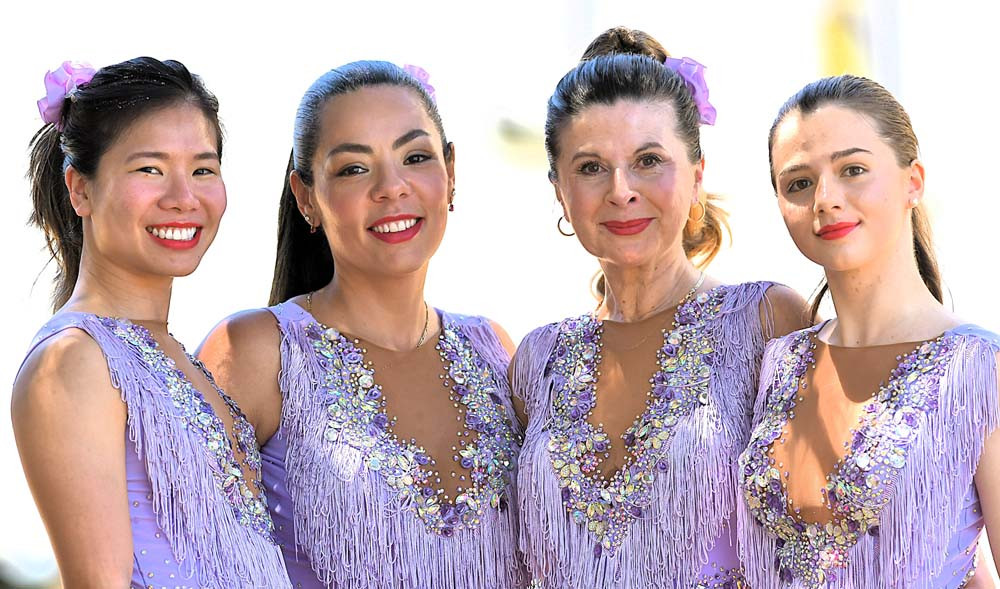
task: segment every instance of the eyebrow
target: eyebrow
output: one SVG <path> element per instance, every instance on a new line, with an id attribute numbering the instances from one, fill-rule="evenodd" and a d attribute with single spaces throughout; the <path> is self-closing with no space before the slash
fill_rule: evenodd
<path id="1" fill-rule="evenodd" d="M 872 154 L 869 150 L 857 147 L 854 147 L 832 153 L 830 157 L 830 161 L 833 162 L 839 159 L 858 153 L 865 153 Z M 807 164 L 797 164 L 786 168 L 779 173 L 777 177 L 781 177 L 808 168 Z"/>
<path id="2" fill-rule="evenodd" d="M 343 143 L 331 149 L 327 155 L 327 159 L 340 153 L 359 153 L 371 155 L 375 152 L 370 146 L 357 143 Z M 402 146 L 419 137 L 425 136 L 429 136 L 428 132 L 422 129 L 413 129 L 395 140 L 392 145 L 392 149 L 397 149 Z"/>
<path id="3" fill-rule="evenodd" d="M 647 142 L 636 149 L 634 153 L 636 153 L 652 148 L 658 148 L 662 149 L 664 147 L 660 143 L 656 142 Z"/>
<path id="4" fill-rule="evenodd" d="M 597 153 L 591 152 L 577 152 L 570 161 L 575 161 L 575 160 L 583 157 L 596 158 L 601 157 Z"/>
<path id="5" fill-rule="evenodd" d="M 147 158 L 165 160 L 171 159 L 169 155 L 164 152 L 144 151 L 130 154 L 126 159 L 126 163 L 130 162 L 134 160 Z M 220 160 L 219 155 L 215 152 L 201 152 L 194 156 L 194 160 Z"/>

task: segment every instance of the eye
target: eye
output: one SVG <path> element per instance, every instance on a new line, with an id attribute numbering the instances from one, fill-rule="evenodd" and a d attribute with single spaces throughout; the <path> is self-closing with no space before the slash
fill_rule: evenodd
<path id="1" fill-rule="evenodd" d="M 345 167 L 338 172 L 337 176 L 343 177 L 359 175 L 367 171 L 366 169 L 361 166 L 356 164 L 352 164 Z"/>
<path id="2" fill-rule="evenodd" d="M 863 167 L 859 165 L 850 165 L 843 170 L 843 175 L 850 177 L 858 176 L 868 171 Z"/>
<path id="3" fill-rule="evenodd" d="M 656 166 L 662 162 L 662 158 L 654 154 L 644 154 L 637 160 L 641 167 L 647 168 Z"/>
<path id="4" fill-rule="evenodd" d="M 799 178 L 790 182 L 787 187 L 786 190 L 787 193 L 793 193 L 798 192 L 804 190 L 808 188 L 812 185 L 811 181 L 805 178 Z"/>
<path id="5" fill-rule="evenodd" d="M 208 168 L 197 168 L 192 174 L 196 176 L 202 176 L 215 175 L 218 173 L 214 169 Z"/>
<path id="6" fill-rule="evenodd" d="M 586 161 L 578 167 L 578 172 L 587 175 L 595 175 L 601 172 L 601 168 L 600 164 L 594 161 Z"/>
<path id="7" fill-rule="evenodd" d="M 412 154 L 406 157 L 403 164 L 409 165 L 422 163 L 429 160 L 433 159 L 431 155 L 420 153 L 415 153 L 417 154 Z"/>
<path id="8" fill-rule="evenodd" d="M 162 175 L 162 172 L 157 168 L 153 166 L 145 166 L 137 169 L 136 171 L 148 174 L 157 175 Z"/>

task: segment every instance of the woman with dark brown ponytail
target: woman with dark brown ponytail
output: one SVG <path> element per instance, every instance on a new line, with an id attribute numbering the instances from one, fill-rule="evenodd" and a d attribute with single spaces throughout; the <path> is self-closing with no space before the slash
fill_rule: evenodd
<path id="1" fill-rule="evenodd" d="M 39 104 L 45 124 L 32 141 L 30 178 L 34 209 L 32 221 L 43 230 L 60 272 L 53 302 L 56 313 L 35 338 L 14 384 L 11 416 L 25 474 L 50 536 L 65 588 L 145 587 L 290 588 L 261 485 L 261 462 L 252 427 L 238 406 L 215 385 L 211 375 L 170 336 L 167 321 L 173 278 L 193 273 L 214 238 L 227 201 L 221 174 L 222 137 L 216 98 L 180 62 L 141 57 L 97 70 L 68 62 L 46 77 L 47 94 Z"/>
<path id="2" fill-rule="evenodd" d="M 656 41 L 640 31 L 613 29 L 599 36 L 584 54 L 583 61 L 560 81 L 549 102 L 545 141 L 551 165 L 550 178 L 564 214 L 559 220 L 560 231 L 575 236 L 602 266 L 601 302 L 596 311 L 535 329 L 521 344 L 513 361 L 512 384 L 528 429 L 519 463 L 518 492 L 521 503 L 521 545 L 537 588 L 736 588 L 744 585 L 737 552 L 734 514 L 738 497 L 735 459 L 748 440 L 751 404 L 766 340 L 804 326 L 805 302 L 788 288 L 765 282 L 725 285 L 703 273 L 720 248 L 726 219 L 715 198 L 702 190 L 703 162 L 699 125 L 715 122 L 700 64 L 689 59 L 672 59 Z"/>
<path id="3" fill-rule="evenodd" d="M 796 245 L 805 256 L 824 268 L 826 279 L 813 305 L 813 315 L 827 289 L 832 296 L 836 317 L 773 342 L 765 356 L 751 442 L 739 459 L 745 507 L 739 526 L 747 579 L 755 589 L 802 588 L 940 589 L 975 586 L 977 547 L 984 524 L 990 532 L 994 562 L 1000 557 L 1000 399 L 997 378 L 998 336 L 957 318 L 942 305 L 942 290 L 923 203 L 924 172 L 910 118 L 891 94 L 870 79 L 846 75 L 809 83 L 781 108 L 769 135 L 771 174 L 782 216 Z"/>

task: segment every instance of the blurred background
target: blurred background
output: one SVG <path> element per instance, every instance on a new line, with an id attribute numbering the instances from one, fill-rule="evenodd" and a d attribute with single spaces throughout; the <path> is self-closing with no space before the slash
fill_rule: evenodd
<path id="1" fill-rule="evenodd" d="M 303 91 L 322 72 L 348 61 L 368 58 L 420 65 L 430 72 L 448 135 L 457 145 L 457 196 L 446 238 L 430 269 L 427 300 L 446 310 L 487 315 L 505 326 L 516 341 L 533 327 L 593 308 L 589 282 L 597 267 L 575 240 L 556 233 L 559 212 L 548 180 L 542 133 L 547 99 L 559 78 L 574 65 L 591 39 L 610 26 L 623 25 L 650 32 L 676 56 L 689 56 L 705 64 L 718 124 L 703 129 L 707 190 L 726 195 L 734 245 L 723 250 L 709 271 L 726 282 L 766 279 L 787 283 L 808 297 L 822 273 L 796 251 L 780 220 L 769 180 L 766 135 L 778 107 L 804 84 L 824 75 L 848 72 L 868 75 L 888 86 L 911 114 L 927 170 L 926 195 L 951 306 L 963 317 L 998 332 L 995 224 L 1000 221 L 994 146 L 1000 133 L 992 71 L 986 68 L 998 54 L 999 2 L 974 0 L 803 0 L 628 3 L 592 0 L 476 2 L 276 3 L 259 10 L 255 5 L 176 0 L 168 4 L 50 1 L 6 7 L 0 34 L 6 81 L 0 96 L 0 192 L 10 205 L 0 218 L 5 276 L 0 301 L 10 312 L 0 368 L 0 501 L 0 587 L 59 587 L 49 543 L 25 483 L 9 426 L 9 389 L 29 340 L 48 317 L 51 276 L 40 233 L 28 227 L 27 143 L 41 124 L 35 102 L 42 94 L 43 74 L 69 58 L 101 66 L 140 55 L 181 60 L 218 95 L 227 136 L 223 166 L 230 204 L 219 235 L 196 274 L 176 281 L 170 325 L 175 336 L 193 350 L 215 322 L 236 310 L 266 305 L 273 265 L 277 204 L 290 148 L 293 114 Z"/>

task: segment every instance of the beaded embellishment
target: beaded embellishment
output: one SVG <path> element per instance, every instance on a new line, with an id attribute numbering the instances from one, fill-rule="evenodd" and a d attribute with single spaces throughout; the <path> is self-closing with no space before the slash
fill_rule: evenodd
<path id="1" fill-rule="evenodd" d="M 393 421 L 386 413 L 381 386 L 375 382 L 373 369 L 365 364 L 362 351 L 339 331 L 312 321 L 304 329 L 325 370 L 325 377 L 319 392 L 327 408 L 328 417 L 324 437 L 328 442 L 346 444 L 358 450 L 365 468 L 380 473 L 386 484 L 395 491 L 402 505 L 409 507 L 432 533 L 451 538 L 457 530 L 477 528 L 487 508 L 505 510 L 507 506 L 507 486 L 515 464 L 517 441 L 506 415 L 490 368 L 458 327 L 445 322 L 436 347 L 446 367 L 445 382 L 464 416 L 465 442 L 452 458 L 471 472 L 471 484 L 452 500 L 443 501 L 444 490 L 436 487 L 431 467 L 436 463 L 422 447 L 410 441 L 399 439 L 392 431 Z"/>
<path id="2" fill-rule="evenodd" d="M 740 457 L 743 490 L 750 512 L 779 540 L 775 563 L 777 573 L 785 583 L 796 579 L 806 587 L 817 589 L 838 579 L 838 570 L 849 566 L 848 552 L 866 533 L 878 539 L 880 514 L 891 498 L 902 469 L 906 466 L 908 449 L 915 440 L 928 414 L 937 409 L 939 384 L 953 351 L 952 340 L 947 335 L 924 343 L 902 358 L 887 381 L 864 407 L 845 454 L 834 468 L 823 491 L 825 502 L 833 515 L 832 521 L 824 524 L 804 521 L 803 517 L 789 514 L 789 505 L 781 475 L 768 453 L 772 443 L 781 436 L 788 421 L 794 417 L 794 410 L 809 367 L 814 365 L 815 329 L 797 334 L 777 368 L 768 393 L 765 418 L 753 431 L 749 447 Z"/>
<path id="3" fill-rule="evenodd" d="M 210 465 L 218 487 L 233 508 L 240 524 L 270 539 L 274 528 L 267 506 L 266 497 L 261 479 L 261 461 L 254 430 L 234 400 L 218 387 L 211 374 L 199 359 L 189 354 L 181 347 L 189 361 L 205 376 L 210 385 L 225 403 L 233 419 L 233 431 L 237 446 L 245 456 L 244 463 L 255 475 L 253 482 L 256 494 L 251 489 L 235 456 L 224 425 L 202 394 L 187 378 L 172 359 L 164 353 L 150 332 L 144 327 L 123 319 L 100 317 L 99 321 L 117 337 L 142 354 L 142 359 L 168 394 L 178 417 L 188 430 L 194 432 L 212 458 Z"/>
<path id="4" fill-rule="evenodd" d="M 559 480 L 562 502 L 576 523 L 585 524 L 596 540 L 594 554 L 597 558 L 605 551 L 611 556 L 623 542 L 631 522 L 642 517 L 652 501 L 651 488 L 658 473 L 669 469 L 668 454 L 674 428 L 683 419 L 710 402 L 709 386 L 714 356 L 712 334 L 705 324 L 720 312 L 725 294 L 724 287 L 718 287 L 678 306 L 673 329 L 664 331 L 664 343 L 657 353 L 658 369 L 651 379 L 647 408 L 621 436 L 627 450 L 625 465 L 608 480 L 599 475 L 598 467 L 610 447 L 609 434 L 587 420 L 596 404 L 598 369 L 601 358 L 602 324 L 591 315 L 565 320 L 559 325 L 556 346 L 546 369 L 552 374 L 553 390 L 552 418 L 548 446 L 550 460 Z"/>

